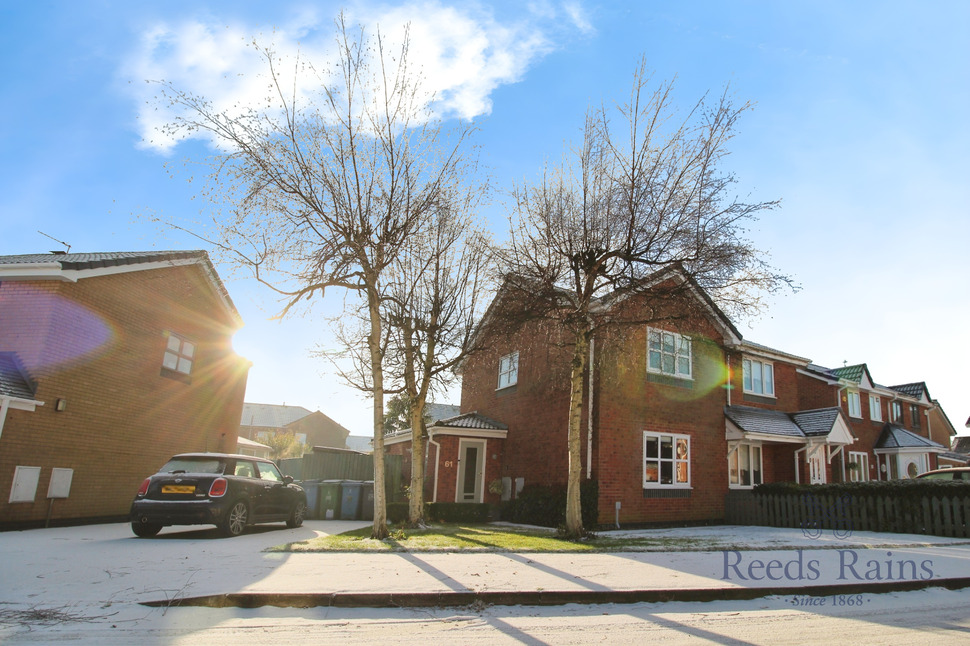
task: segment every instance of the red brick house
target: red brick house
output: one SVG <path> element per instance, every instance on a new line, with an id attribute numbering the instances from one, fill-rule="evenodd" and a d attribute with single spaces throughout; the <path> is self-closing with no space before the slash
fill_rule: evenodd
<path id="1" fill-rule="evenodd" d="M 0 256 L 0 527 L 22 527 L 50 522 L 63 524 L 125 517 L 138 484 L 174 453 L 190 451 L 234 451 L 249 365 L 232 351 L 231 336 L 241 325 L 239 315 L 204 251 L 81 253 Z"/>
<path id="2" fill-rule="evenodd" d="M 243 406 L 241 421 L 239 428 L 239 437 L 255 441 L 265 441 L 275 434 L 290 432 L 302 446 L 311 448 L 315 446 L 338 448 L 347 448 L 346 441 L 349 431 L 320 411 L 312 412 L 301 406 L 294 406 L 252 403 L 246 402 Z"/>
<path id="3" fill-rule="evenodd" d="M 663 323 L 636 325 L 596 337 L 591 346 L 583 409 L 583 479 L 598 482 L 599 522 L 648 523 L 708 522 L 724 518 L 725 496 L 733 489 L 748 489 L 763 482 L 790 481 L 810 483 L 907 477 L 937 466 L 936 456 L 946 449 L 930 438 L 930 415 L 935 405 L 922 382 L 889 388 L 873 383 L 865 364 L 832 370 L 812 364 L 810 360 L 744 340 L 731 322 L 699 289 L 694 291 L 701 316 L 665 316 Z M 559 325 L 536 320 L 512 332 L 481 333 L 478 350 L 463 364 L 461 415 L 431 425 L 428 456 L 429 501 L 494 502 L 514 496 L 527 484 L 565 486 L 567 471 L 567 423 L 571 348 Z M 386 438 L 389 452 L 407 453 L 410 443 L 406 432 Z M 603 300 L 605 308 L 633 307 L 637 304 Z"/>

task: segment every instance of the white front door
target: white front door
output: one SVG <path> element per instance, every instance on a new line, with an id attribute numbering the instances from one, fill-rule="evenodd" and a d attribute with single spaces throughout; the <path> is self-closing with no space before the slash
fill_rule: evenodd
<path id="1" fill-rule="evenodd" d="M 459 444 L 459 453 L 458 476 L 456 491 L 456 502 L 481 503 L 482 499 L 484 480 L 484 470 L 486 442 L 482 440 L 476 440 L 460 439 Z"/>

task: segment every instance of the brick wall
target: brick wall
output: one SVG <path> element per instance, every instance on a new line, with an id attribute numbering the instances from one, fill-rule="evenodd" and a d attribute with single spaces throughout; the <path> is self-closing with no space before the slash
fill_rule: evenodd
<path id="1" fill-rule="evenodd" d="M 142 479 L 156 471 L 169 456 L 182 451 L 234 451 L 249 364 L 233 353 L 230 337 L 236 326 L 217 301 L 199 267 L 194 265 L 85 278 L 76 283 L 37 281 L 4 281 L 0 286 L 0 350 L 17 352 L 37 387 L 36 398 L 46 404 L 33 412 L 10 410 L 0 438 L 0 524 L 7 526 L 42 521 L 48 514 L 47 490 L 52 467 L 74 469 L 70 498 L 54 500 L 51 510 L 52 522 L 124 516 Z M 162 376 L 162 360 L 169 331 L 196 343 L 190 382 Z M 8 503 L 15 466 L 41 466 L 41 477 L 33 503 Z M 65 411 L 55 411 L 56 400 L 65 400 Z"/>

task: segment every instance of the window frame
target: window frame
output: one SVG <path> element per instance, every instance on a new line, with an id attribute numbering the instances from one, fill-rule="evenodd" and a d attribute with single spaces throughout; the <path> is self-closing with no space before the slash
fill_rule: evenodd
<path id="1" fill-rule="evenodd" d="M 519 362 L 519 351 L 514 351 L 499 358 L 499 363 L 498 384 L 496 390 L 505 389 L 517 385 L 517 381 Z M 502 383 L 504 378 L 507 383 Z M 508 360 L 508 364 L 506 366 L 506 360 Z"/>
<path id="2" fill-rule="evenodd" d="M 764 453 L 762 444 L 758 442 L 741 442 L 734 451 L 728 453 L 728 467 L 729 489 L 750 489 L 764 482 Z M 743 483 L 741 464 L 742 454 L 747 456 L 748 485 Z M 757 450 L 757 470 L 754 469 L 754 454 Z M 732 474 L 732 460 L 736 470 L 736 474 Z M 754 476 L 756 472 L 758 475 L 757 482 Z"/>
<path id="3" fill-rule="evenodd" d="M 775 390 L 774 367 L 773 362 L 765 361 L 761 359 L 747 358 L 742 358 L 742 388 L 744 393 L 764 397 L 775 398 Z M 756 363 L 758 366 L 760 392 L 755 389 L 753 368 Z M 765 387 L 768 381 L 770 381 L 771 391 L 767 392 Z M 765 369 L 767 369 L 770 376 L 769 380 L 764 379 L 766 374 Z"/>
<path id="4" fill-rule="evenodd" d="M 691 451 L 690 447 L 691 437 L 683 433 L 643 431 L 642 442 L 642 489 L 658 489 L 662 490 L 683 489 L 691 489 L 691 468 L 690 461 Z M 661 446 L 664 438 L 670 438 L 671 452 L 670 457 L 664 457 Z M 651 439 L 656 441 L 657 451 L 657 456 L 648 458 L 648 443 Z M 656 480 L 647 481 L 648 461 L 655 464 Z M 670 464 L 670 483 L 662 482 L 664 470 L 662 464 Z M 677 455 L 677 447 L 685 447 L 685 454 L 682 458 Z M 684 481 L 678 481 L 682 473 L 684 477 Z"/>
<path id="5" fill-rule="evenodd" d="M 693 343 L 692 337 L 660 328 L 647 327 L 646 353 L 647 359 L 646 364 L 647 372 L 677 379 L 693 381 Z M 680 363 L 684 358 L 681 352 L 685 341 L 687 345 L 687 352 L 686 357 L 688 372 L 684 373 L 679 370 Z M 673 347 L 673 352 L 664 352 L 664 335 L 670 335 Z M 664 356 L 672 357 L 672 371 L 664 370 Z M 655 350 L 651 348 L 652 339 L 653 335 L 659 335 L 659 348 Z M 659 354 L 659 367 L 652 367 L 651 354 Z"/>
<path id="6" fill-rule="evenodd" d="M 869 403 L 869 413 L 871 421 L 875 421 L 882 422 L 883 420 L 882 414 L 881 397 L 870 392 L 868 395 Z M 873 414 L 875 410 L 875 415 Z"/>
<path id="7" fill-rule="evenodd" d="M 183 335 L 172 332 L 165 333 L 166 344 L 163 354 L 162 369 L 172 374 L 187 377 L 191 376 L 196 357 L 198 344 Z M 174 365 L 169 365 L 171 357 Z M 173 347 L 173 340 L 176 345 Z"/>
<path id="8" fill-rule="evenodd" d="M 869 453 L 862 451 L 848 451 L 848 464 L 857 463 L 861 465 L 858 470 L 849 469 L 849 478 L 850 482 L 865 482 L 869 481 Z M 854 474 L 858 471 L 859 477 Z M 855 457 L 860 459 L 852 459 Z"/>
<path id="9" fill-rule="evenodd" d="M 847 390 L 846 393 L 847 405 L 847 409 L 849 417 L 857 419 L 862 419 L 861 396 L 859 390 Z M 853 413 L 853 400 L 855 403 L 855 413 Z"/>
<path id="10" fill-rule="evenodd" d="M 910 404 L 910 413 L 912 418 L 911 427 L 915 430 L 921 430 L 920 416 L 921 414 L 920 406 L 917 404 Z"/>
<path id="11" fill-rule="evenodd" d="M 890 401 L 890 423 L 902 423 L 903 415 L 903 410 L 902 403 L 897 400 Z"/>

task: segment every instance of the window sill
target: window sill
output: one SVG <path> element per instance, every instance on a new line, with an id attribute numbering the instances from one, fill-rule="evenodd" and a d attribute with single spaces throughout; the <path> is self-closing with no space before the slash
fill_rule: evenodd
<path id="1" fill-rule="evenodd" d="M 160 376 L 182 382 L 186 384 L 191 384 L 192 382 L 191 375 L 182 373 L 163 367 L 160 372 Z"/>
<path id="2" fill-rule="evenodd" d="M 658 486 L 654 487 L 643 487 L 643 498 L 690 498 L 692 495 L 692 487 L 686 486 Z"/>
<path id="3" fill-rule="evenodd" d="M 648 382 L 688 389 L 693 389 L 694 382 L 693 378 L 681 377 L 649 371 L 648 370 L 647 377 Z"/>
<path id="4" fill-rule="evenodd" d="M 517 384 L 517 382 L 506 386 L 501 386 L 496 388 L 495 391 L 496 392 L 508 391 L 516 388 Z"/>

